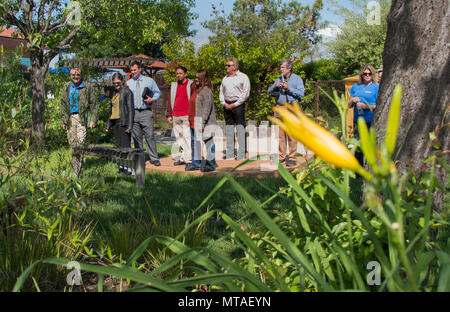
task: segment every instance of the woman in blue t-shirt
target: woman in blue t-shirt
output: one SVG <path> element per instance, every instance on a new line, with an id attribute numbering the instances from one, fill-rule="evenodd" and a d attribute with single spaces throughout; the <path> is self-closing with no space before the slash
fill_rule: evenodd
<path id="1" fill-rule="evenodd" d="M 349 103 L 350 107 L 354 107 L 354 122 L 353 126 L 355 138 L 359 139 L 359 135 L 357 123 L 359 117 L 363 117 L 369 129 L 371 127 L 379 89 L 379 87 L 374 67 L 370 64 L 366 64 L 361 70 L 359 76 L 359 83 L 353 85 L 349 92 L 350 96 Z M 355 156 L 362 165 L 363 163 L 363 158 L 362 153 L 358 150 L 355 154 Z"/>
<path id="2" fill-rule="evenodd" d="M 378 94 L 379 87 L 374 67 L 370 64 L 366 64 L 360 72 L 359 77 L 359 83 L 353 85 L 349 92 L 350 96 L 349 105 L 354 108 L 354 127 L 355 137 L 359 138 L 359 134 L 357 130 L 357 124 L 358 118 L 363 117 L 369 129 L 372 122 Z"/>

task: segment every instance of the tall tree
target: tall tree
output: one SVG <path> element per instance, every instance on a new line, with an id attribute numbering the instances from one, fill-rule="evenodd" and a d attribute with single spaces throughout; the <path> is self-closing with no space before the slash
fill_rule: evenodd
<path id="1" fill-rule="evenodd" d="M 13 26 L 17 28 L 20 34 L 28 43 L 27 47 L 30 51 L 31 65 L 32 103 L 32 127 L 33 141 L 39 145 L 44 142 L 44 132 L 45 124 L 44 120 L 45 100 L 44 80 L 51 60 L 62 50 L 69 49 L 79 27 L 68 25 L 67 20 L 67 11 L 64 11 L 65 6 L 59 1 L 53 0 L 31 1 L 23 1 L 2 0 L 0 3 L 0 25 L 9 27 Z"/>
<path id="2" fill-rule="evenodd" d="M 198 51 L 198 62 L 201 67 L 208 69 L 215 85 L 219 88 L 221 80 L 226 74 L 225 68 L 226 58 L 232 56 L 238 58 L 240 63 L 240 69 L 248 75 L 252 86 L 248 105 L 247 118 L 259 120 L 265 119 L 267 115 L 272 113 L 273 99 L 267 93 L 267 89 L 273 82 L 278 74 L 277 70 L 279 61 L 284 58 L 291 57 L 298 57 L 296 64 L 301 62 L 302 57 L 318 40 L 317 30 L 319 26 L 320 11 L 323 5 L 321 0 L 316 0 L 311 6 L 301 5 L 297 0 L 286 3 L 280 0 L 235 0 L 232 13 L 225 15 L 218 7 L 214 8 L 213 19 L 204 23 L 205 27 L 209 29 L 213 34 L 210 38 L 210 43 L 201 47 Z M 218 109 L 219 117 L 223 110 Z"/>
<path id="3" fill-rule="evenodd" d="M 134 54 L 147 54 L 154 57 L 163 58 L 160 45 L 178 36 L 189 36 L 193 34 L 189 29 L 195 16 L 190 10 L 194 4 L 195 0 L 117 0 L 113 1 L 105 0 L 84 0 L 84 18 L 85 22 L 74 42 L 73 51 L 77 53 L 78 57 L 86 58 L 95 57 L 128 56 Z"/>
<path id="4" fill-rule="evenodd" d="M 269 46 L 274 42 L 285 42 L 287 46 L 288 54 L 292 55 L 306 52 L 313 44 L 317 43 L 319 38 L 317 34 L 319 23 L 320 11 L 323 7 L 322 0 L 316 0 L 312 6 L 304 6 L 296 0 L 285 4 L 282 0 L 235 0 L 233 7 L 233 11 L 227 16 L 222 15 L 220 9 L 214 6 L 213 14 L 215 18 L 204 23 L 204 27 L 208 28 L 214 35 L 210 39 L 212 43 L 227 41 L 230 36 L 253 45 Z"/>
<path id="5" fill-rule="evenodd" d="M 427 1 L 417 0 L 393 0 L 391 9 L 387 18 L 388 29 L 385 47 L 383 54 L 384 74 L 381 83 L 380 90 L 374 122 L 379 141 L 384 139 L 385 135 L 384 131 L 388 114 L 390 100 L 395 84 L 403 83 L 403 95 L 400 124 L 398 136 L 397 150 L 398 169 L 402 172 L 406 172 L 407 168 L 412 168 L 415 172 L 419 172 L 430 153 L 430 146 L 438 144 L 444 153 L 440 155 L 448 162 L 450 145 L 449 112 L 448 113 L 450 82 L 450 53 L 448 44 L 450 40 L 450 6 L 448 0 L 431 0 Z M 446 180 L 446 170 L 438 164 L 437 173 L 439 181 L 445 186 Z M 434 208 L 439 210 L 443 200 L 443 192 L 434 195 Z M 429 135 L 442 125 L 446 125 L 436 134 L 436 139 Z"/>
<path id="6" fill-rule="evenodd" d="M 329 47 L 340 72 L 345 76 L 356 74 L 361 69 L 363 65 L 369 63 L 377 67 L 382 61 L 382 56 L 387 29 L 386 18 L 392 1 L 388 0 L 371 1 L 350 0 L 352 6 L 346 6 L 333 0 L 329 1 L 335 5 L 335 13 L 342 18 L 344 22 L 342 26 L 339 26 L 339 32 L 334 40 L 325 44 Z"/>

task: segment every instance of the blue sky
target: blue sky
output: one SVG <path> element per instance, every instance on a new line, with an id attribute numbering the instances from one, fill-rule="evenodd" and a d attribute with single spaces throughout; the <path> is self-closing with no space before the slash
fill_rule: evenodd
<path id="1" fill-rule="evenodd" d="M 200 23 L 211 18 L 210 14 L 212 13 L 212 5 L 214 5 L 225 10 L 225 13 L 229 13 L 232 11 L 234 0 L 196 0 L 196 5 L 193 11 L 199 15 L 199 19 L 195 23 L 195 27 L 200 27 Z M 334 23 L 339 23 L 339 19 L 329 10 L 332 6 L 325 0 L 324 3 L 324 9 L 321 11 L 323 20 L 328 20 Z M 299 2 L 305 5 L 310 5 L 314 3 L 314 0 L 300 0 Z M 343 4 L 346 3 L 348 4 L 348 1 L 342 1 L 338 1 Z M 286 3 L 291 2 L 291 0 L 282 0 Z"/>
<path id="2" fill-rule="evenodd" d="M 210 34 L 210 32 L 202 27 L 201 23 L 212 18 L 212 5 L 213 5 L 224 10 L 226 15 L 232 11 L 234 0 L 196 0 L 196 5 L 192 11 L 198 15 L 198 19 L 194 21 L 192 28 L 193 30 L 197 30 L 197 34 L 194 38 L 194 41 L 198 47 L 203 44 L 208 42 L 208 37 Z M 321 21 L 323 22 L 327 21 L 331 24 L 335 24 L 339 25 L 341 22 L 340 18 L 334 14 L 333 14 L 332 10 L 333 6 L 326 0 L 324 0 L 324 7 L 321 12 Z M 311 5 L 315 0 L 301 0 L 297 2 L 299 2 L 305 5 Z M 344 0 L 345 1 L 340 0 L 339 3 L 344 4 L 350 5 L 348 1 Z M 282 0 L 287 3 L 292 0 Z"/>

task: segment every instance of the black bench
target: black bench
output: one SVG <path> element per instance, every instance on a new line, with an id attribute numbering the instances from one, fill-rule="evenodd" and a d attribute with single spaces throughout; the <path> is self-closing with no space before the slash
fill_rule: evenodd
<path id="1" fill-rule="evenodd" d="M 110 160 L 115 160 L 117 163 L 122 164 L 127 163 L 128 167 L 134 168 L 136 176 L 136 184 L 138 188 L 144 188 L 145 184 L 145 152 L 143 149 L 114 147 L 100 146 L 91 145 L 87 146 L 80 145 L 73 148 L 89 156 L 94 156 L 104 158 Z"/>

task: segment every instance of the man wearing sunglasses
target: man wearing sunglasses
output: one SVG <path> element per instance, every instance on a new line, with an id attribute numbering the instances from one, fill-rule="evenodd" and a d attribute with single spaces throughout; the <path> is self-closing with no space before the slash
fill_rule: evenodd
<path id="1" fill-rule="evenodd" d="M 245 159 L 245 153 L 246 149 L 245 142 L 245 102 L 248 98 L 250 93 L 250 81 L 247 75 L 239 71 L 239 61 L 235 58 L 229 58 L 226 65 L 227 76 L 223 78 L 219 95 L 220 102 L 224 107 L 224 114 L 226 125 L 226 139 L 227 143 L 226 158 L 229 159 L 234 159 L 235 153 L 235 129 L 236 129 L 238 141 L 238 149 L 236 157 L 237 160 L 241 160 Z"/>
<path id="2" fill-rule="evenodd" d="M 62 129 L 67 132 L 68 141 L 72 151 L 72 175 L 78 178 L 81 174 L 85 156 L 83 152 L 73 149 L 78 145 L 83 145 L 86 140 L 86 136 L 88 125 L 92 130 L 96 125 L 98 114 L 97 94 L 91 84 L 82 80 L 81 68 L 71 68 L 70 73 L 71 81 L 64 86 L 61 97 L 61 113 Z"/>

